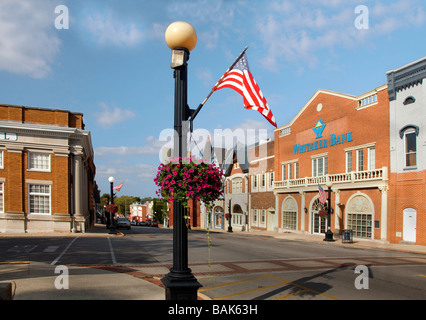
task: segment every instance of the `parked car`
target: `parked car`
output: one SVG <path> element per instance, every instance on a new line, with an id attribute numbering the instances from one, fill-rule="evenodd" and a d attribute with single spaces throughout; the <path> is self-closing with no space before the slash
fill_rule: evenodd
<path id="1" fill-rule="evenodd" d="M 131 229 L 131 224 L 129 220 L 126 218 L 121 217 L 117 218 L 117 225 L 116 223 L 117 228 L 121 228 L 121 227 L 129 229 Z"/>

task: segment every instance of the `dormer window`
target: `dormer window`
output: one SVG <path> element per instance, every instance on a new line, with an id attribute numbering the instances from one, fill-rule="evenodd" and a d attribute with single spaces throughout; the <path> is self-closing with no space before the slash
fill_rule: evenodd
<path id="1" fill-rule="evenodd" d="M 406 98 L 403 104 L 406 105 L 412 104 L 415 103 L 416 100 L 415 99 L 413 96 L 410 96 Z"/>

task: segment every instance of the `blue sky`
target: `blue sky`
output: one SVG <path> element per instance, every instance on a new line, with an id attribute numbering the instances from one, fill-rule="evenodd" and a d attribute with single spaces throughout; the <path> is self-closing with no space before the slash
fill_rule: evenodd
<path id="1" fill-rule="evenodd" d="M 155 196 L 156 188 L 153 181 L 160 158 L 160 149 L 170 142 L 168 135 L 173 127 L 174 79 L 170 66 L 171 52 L 164 41 L 164 32 L 170 23 L 181 20 L 191 23 L 197 32 L 198 42 L 190 57 L 189 64 L 188 104 L 195 109 L 243 49 L 248 45 L 247 57 L 251 71 L 266 98 L 279 126 L 287 124 L 319 88 L 355 95 L 359 95 L 386 83 L 386 72 L 426 56 L 426 4 L 420 0 L 369 1 L 337 0 L 264 1 L 256 0 L 201 0 L 197 1 L 165 0 L 121 0 L 0 0 L 0 103 L 69 110 L 83 113 L 86 129 L 91 131 L 97 169 L 96 179 L 102 193 L 108 192 L 108 176 L 114 176 L 117 182 L 124 185 L 118 195 Z M 256 129 L 259 134 L 267 129 L 270 135 L 273 128 L 258 112 L 244 110 L 241 96 L 229 89 L 224 89 L 214 93 L 195 120 L 194 130 L 213 134 L 215 130 Z M 60 5 L 66 5 L 69 13 L 69 29 L 57 29 L 54 24 L 59 15 L 54 9 Z M 200 139 L 198 146 L 202 149 L 204 139 Z M 364 6 L 362 12 L 355 9 Z"/>

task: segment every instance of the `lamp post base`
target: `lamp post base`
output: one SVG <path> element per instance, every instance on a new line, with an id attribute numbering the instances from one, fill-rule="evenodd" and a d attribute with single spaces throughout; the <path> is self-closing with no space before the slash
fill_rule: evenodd
<path id="1" fill-rule="evenodd" d="M 161 280 L 165 287 L 165 300 L 198 300 L 198 294 L 197 296 L 198 289 L 202 286 L 193 275 L 189 268 L 188 271 L 183 273 L 177 272 L 172 271 L 163 278 Z"/>
<path id="2" fill-rule="evenodd" d="M 336 240 L 333 239 L 333 234 L 329 229 L 325 234 L 325 239 L 324 237 L 323 241 L 328 241 L 332 242 Z"/>

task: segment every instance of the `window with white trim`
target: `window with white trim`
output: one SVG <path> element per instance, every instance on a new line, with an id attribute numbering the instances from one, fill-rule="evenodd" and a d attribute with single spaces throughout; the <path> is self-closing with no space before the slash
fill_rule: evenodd
<path id="1" fill-rule="evenodd" d="M 416 157 L 417 149 L 417 135 L 415 131 L 410 129 L 411 130 L 407 130 L 404 134 L 405 152 L 405 166 L 408 167 L 415 167 L 417 164 L 417 155 Z"/>
<path id="2" fill-rule="evenodd" d="M 256 226 L 258 225 L 258 209 L 254 209 L 253 212 L 253 225 Z"/>
<path id="3" fill-rule="evenodd" d="M 274 172 L 270 172 L 269 186 L 272 187 L 273 187 L 274 183 Z"/>
<path id="4" fill-rule="evenodd" d="M 363 149 L 358 149 L 357 152 L 357 171 L 362 171 L 364 170 L 363 161 L 364 156 L 363 155 Z"/>
<path id="5" fill-rule="evenodd" d="M 51 214 L 51 208 L 50 204 L 51 196 L 51 190 L 50 185 L 29 184 L 29 214 Z"/>
<path id="6" fill-rule="evenodd" d="M 0 213 L 4 213 L 4 182 L 0 182 Z"/>
<path id="7" fill-rule="evenodd" d="M 50 171 L 51 166 L 50 155 L 51 154 L 45 153 L 28 152 L 28 168 L 29 170 L 42 171 Z"/>
<path id="8" fill-rule="evenodd" d="M 242 178 L 234 178 L 232 181 L 232 192 L 233 194 L 238 193 L 242 193 Z"/>
<path id="9" fill-rule="evenodd" d="M 4 152 L 2 149 L 0 152 L 0 169 L 4 169 Z"/>
<path id="10" fill-rule="evenodd" d="M 368 170 L 374 170 L 375 168 L 375 147 L 370 147 L 368 150 Z"/>
<path id="11" fill-rule="evenodd" d="M 314 158 L 312 160 L 312 173 L 313 177 L 324 176 L 328 173 L 328 156 L 322 156 L 324 157 L 320 157 Z"/>
<path id="12" fill-rule="evenodd" d="M 261 209 L 263 210 L 259 210 L 261 211 L 260 218 L 260 226 L 263 227 L 266 225 L 266 211 L 265 209 Z"/>
<path id="13" fill-rule="evenodd" d="M 346 172 L 348 173 L 352 172 L 352 151 L 347 151 L 346 154 Z"/>

